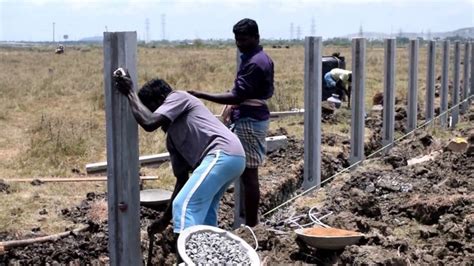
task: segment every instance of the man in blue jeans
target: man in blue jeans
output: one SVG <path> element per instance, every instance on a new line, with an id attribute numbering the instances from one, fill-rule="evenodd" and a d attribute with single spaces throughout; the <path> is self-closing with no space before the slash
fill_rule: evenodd
<path id="1" fill-rule="evenodd" d="M 148 82 L 139 90 L 138 94 L 134 92 L 132 82 L 128 74 L 125 72 L 114 74 L 115 86 L 123 95 L 127 97 L 133 114 L 136 120 L 146 131 L 151 132 L 161 127 L 166 134 L 166 145 L 169 152 L 173 172 L 177 179 L 174 191 L 172 195 L 172 208 L 169 207 L 162 218 L 151 225 L 149 231 L 151 235 L 167 227 L 172 216 L 175 234 L 179 234 L 183 230 L 194 225 L 206 225 L 217 226 L 217 218 L 219 202 L 228 186 L 241 175 L 245 167 L 245 153 L 239 139 L 208 110 L 200 100 L 186 92 L 173 90 L 166 82 L 160 79 L 154 79 Z"/>
<path id="2" fill-rule="evenodd" d="M 194 91 L 188 91 L 197 97 L 214 102 L 231 106 L 225 114 L 229 114 L 229 118 L 224 114 L 224 121 L 230 120 L 234 132 L 239 138 L 244 148 L 246 156 L 246 167 L 241 177 L 244 190 L 245 225 L 254 226 L 258 224 L 258 211 L 260 196 L 258 176 L 258 168 L 265 158 L 266 146 L 265 138 L 268 130 L 270 113 L 268 108 L 267 101 L 274 93 L 274 65 L 271 59 L 259 44 L 259 34 L 257 22 L 250 19 L 241 19 L 233 28 L 236 45 L 241 53 L 241 64 L 234 82 L 234 86 L 230 93 L 213 94 Z"/>

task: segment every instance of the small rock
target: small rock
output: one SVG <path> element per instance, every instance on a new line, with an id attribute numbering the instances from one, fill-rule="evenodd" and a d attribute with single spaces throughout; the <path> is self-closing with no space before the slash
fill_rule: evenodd
<path id="1" fill-rule="evenodd" d="M 43 184 L 44 184 L 44 182 L 38 179 L 34 179 L 31 183 L 31 185 L 35 186 L 39 186 Z"/>
<path id="2" fill-rule="evenodd" d="M 82 172 L 80 170 L 76 168 L 72 168 L 71 171 L 71 172 L 76 174 L 80 174 Z"/>
<path id="3" fill-rule="evenodd" d="M 415 172 L 416 176 L 421 176 L 429 172 L 430 171 L 423 167 L 419 167 L 415 169 Z"/>
<path id="4" fill-rule="evenodd" d="M 424 226 L 419 229 L 420 238 L 427 239 L 438 235 L 438 233 L 436 229 L 431 227 L 425 226 Z"/>
<path id="5" fill-rule="evenodd" d="M 474 155 L 474 145 L 470 145 L 466 150 L 466 154 L 470 156 Z"/>
<path id="6" fill-rule="evenodd" d="M 407 117 L 407 113 L 406 108 L 401 106 L 397 106 L 396 108 L 395 119 L 397 121 L 402 120 Z"/>
<path id="7" fill-rule="evenodd" d="M 88 192 L 86 195 L 87 200 L 94 200 L 96 198 L 96 194 L 93 192 Z"/>
<path id="8" fill-rule="evenodd" d="M 439 259 L 443 259 L 448 253 L 448 249 L 444 247 L 440 247 L 435 249 L 433 255 L 439 258 Z"/>
<path id="9" fill-rule="evenodd" d="M 375 187 L 373 183 L 371 182 L 365 187 L 365 191 L 369 193 L 371 193 L 375 191 Z"/>
<path id="10" fill-rule="evenodd" d="M 324 101 L 321 103 L 322 113 L 327 115 L 332 114 L 334 113 L 336 108 L 335 108 L 334 104 L 331 103 L 326 101 Z"/>
<path id="11" fill-rule="evenodd" d="M 0 179 L 0 193 L 4 193 L 9 194 L 10 192 L 10 185 L 6 183 L 5 182 L 3 179 Z"/>
<path id="12" fill-rule="evenodd" d="M 402 166 L 406 166 L 407 164 L 407 163 L 406 159 L 400 156 L 394 155 L 389 155 L 384 158 L 384 162 L 391 165 L 394 169 L 398 168 Z"/>
<path id="13" fill-rule="evenodd" d="M 379 112 L 383 111 L 383 105 L 374 105 L 371 110 L 373 112 Z"/>
<path id="14" fill-rule="evenodd" d="M 388 191 L 392 191 L 396 192 L 400 191 L 401 187 L 400 183 L 398 181 L 394 180 L 390 177 L 386 176 L 382 176 L 377 182 L 377 187 L 388 190 Z"/>
<path id="15" fill-rule="evenodd" d="M 65 216 L 68 216 L 66 215 L 70 214 L 70 210 L 67 208 L 63 208 L 65 209 L 61 209 L 61 214 Z"/>
<path id="16" fill-rule="evenodd" d="M 39 212 L 40 215 L 44 215 L 48 214 L 47 210 L 45 209 L 44 209 L 40 211 Z"/>
<path id="17" fill-rule="evenodd" d="M 469 121 L 474 121 L 474 113 L 470 113 L 468 117 Z"/>
<path id="18" fill-rule="evenodd" d="M 375 94 L 372 99 L 373 101 L 373 105 L 381 105 L 382 107 L 383 103 L 383 93 L 381 92 L 379 92 Z"/>
<path id="19" fill-rule="evenodd" d="M 432 256 L 428 254 L 424 254 L 426 255 L 423 255 L 423 260 L 429 264 L 435 264 L 433 263 L 437 261 L 437 259 L 436 259 Z"/>
<path id="20" fill-rule="evenodd" d="M 420 138 L 420 142 L 422 143 L 424 147 L 426 147 L 430 146 L 433 142 L 434 140 L 432 136 L 426 133 L 424 133 Z"/>

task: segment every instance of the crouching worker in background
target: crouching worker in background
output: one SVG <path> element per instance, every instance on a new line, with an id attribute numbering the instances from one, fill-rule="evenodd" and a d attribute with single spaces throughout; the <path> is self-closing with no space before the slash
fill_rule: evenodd
<path id="1" fill-rule="evenodd" d="M 352 76 L 352 72 L 347 70 L 338 68 L 335 68 L 328 72 L 324 75 L 324 79 L 327 91 L 323 92 L 323 94 L 331 94 L 331 97 L 328 98 L 327 101 L 334 103 L 336 108 L 340 107 L 345 94 L 348 98 L 348 106 L 350 107 L 351 88 Z"/>
<path id="2" fill-rule="evenodd" d="M 128 99 L 133 115 L 142 128 L 149 132 L 155 131 L 160 127 L 166 134 L 166 146 L 169 153 L 173 172 L 177 180 L 172 197 L 172 209 L 168 208 L 163 217 L 149 227 L 149 234 L 153 234 L 166 228 L 172 217 L 174 228 L 174 233 L 178 234 L 183 230 L 194 225 L 206 225 L 217 226 L 218 210 L 220 200 L 230 184 L 243 173 L 245 166 L 245 152 L 238 138 L 215 117 L 203 104 L 200 100 L 184 91 L 175 91 L 164 80 L 158 79 L 149 80 L 139 91 L 137 95 L 133 89 L 133 84 L 127 72 L 118 70 L 114 75 L 115 87 Z"/>

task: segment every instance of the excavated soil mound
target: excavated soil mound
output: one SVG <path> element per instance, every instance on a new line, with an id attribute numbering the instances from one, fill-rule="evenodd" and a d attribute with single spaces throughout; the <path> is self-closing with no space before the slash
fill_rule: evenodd
<path id="1" fill-rule="evenodd" d="M 474 233 L 474 181 L 474 153 L 456 153 L 445 149 L 433 160 L 414 165 L 407 166 L 407 159 L 427 153 L 440 147 L 438 141 L 424 132 L 400 143 L 386 156 L 366 163 L 351 173 L 339 177 L 318 191 L 297 200 L 306 204 L 287 207 L 267 219 L 264 224 L 254 229 L 260 244 L 258 252 L 262 260 L 269 265 L 310 263 L 321 264 L 381 265 L 471 265 L 474 260 L 474 244 L 472 240 Z M 308 215 L 311 210 L 312 214 L 319 213 L 319 217 L 332 212 L 323 222 L 332 227 L 360 232 L 365 235 L 357 245 L 348 246 L 338 251 L 320 250 L 306 246 L 298 240 L 294 231 L 304 225 L 312 225 Z M 247 229 L 238 229 L 236 233 L 251 244 L 255 240 Z M 472 129 L 464 129 L 460 132 L 471 132 Z"/>
<path id="2" fill-rule="evenodd" d="M 261 224 L 253 229 L 257 237 L 259 246 L 257 251 L 263 263 L 270 265 L 277 264 L 330 263 L 363 265 L 368 264 L 412 265 L 429 264 L 471 265 L 474 260 L 474 246 L 472 239 L 474 232 L 474 212 L 472 191 L 474 191 L 474 158 L 472 154 L 444 151 L 434 160 L 411 166 L 406 165 L 409 159 L 437 148 L 436 139 L 426 134 L 417 134 L 411 139 L 400 142 L 383 158 L 368 161 L 350 174 L 341 175 L 316 192 L 300 198 L 299 201 L 308 203 L 292 205 L 275 213 L 270 217 L 262 218 Z M 79 265 L 84 264 L 100 265 L 108 263 L 107 240 L 107 222 L 93 222 L 88 215 L 95 202 L 103 200 L 107 196 L 90 193 L 79 206 L 62 210 L 64 217 L 80 224 L 91 224 L 88 231 L 52 242 L 40 243 L 9 250 L 0 255 L 0 264 L 34 265 L 55 264 Z M 261 183 L 261 212 L 264 213 L 298 193 L 302 182 L 303 164 L 303 142 L 290 137 L 287 148 L 270 154 L 262 170 Z M 360 232 L 366 236 L 357 244 L 338 251 L 319 250 L 308 247 L 296 240 L 294 230 L 303 225 L 312 225 L 307 215 L 311 208 L 316 216 L 330 214 L 323 222 L 333 227 Z M 347 156 L 348 138 L 325 134 L 322 142 L 328 145 L 341 143 L 343 152 L 336 154 L 323 153 L 322 178 L 327 178 L 347 166 Z M 164 232 L 156 236 L 152 262 L 156 265 L 171 264 L 175 262 L 172 227 L 170 225 Z M 148 240 L 145 230 L 149 224 L 162 216 L 164 210 L 154 210 L 141 207 L 142 249 L 145 262 L 148 251 Z M 232 187 L 224 196 L 219 215 L 219 226 L 230 230 L 233 214 Z M 253 246 L 253 236 L 247 228 L 240 228 L 233 231 Z M 12 239 L 11 235 L 0 233 L 1 240 Z"/>

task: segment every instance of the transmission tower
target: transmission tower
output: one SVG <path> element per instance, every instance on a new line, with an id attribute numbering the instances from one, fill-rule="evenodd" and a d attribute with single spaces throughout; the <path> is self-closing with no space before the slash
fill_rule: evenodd
<path id="1" fill-rule="evenodd" d="M 315 36 L 316 32 L 316 26 L 314 17 L 312 17 L 311 22 L 310 32 L 311 36 Z"/>
<path id="2" fill-rule="evenodd" d="M 290 25 L 290 40 L 293 40 L 294 38 L 294 25 L 292 22 Z"/>
<path id="3" fill-rule="evenodd" d="M 164 14 L 161 15 L 162 31 L 162 40 L 165 40 L 166 38 L 165 32 L 166 22 L 166 15 Z"/>
<path id="4" fill-rule="evenodd" d="M 53 29 L 53 44 L 55 41 L 55 22 L 52 23 Z"/>
<path id="5" fill-rule="evenodd" d="M 149 36 L 150 38 L 149 33 L 149 27 L 150 25 L 149 20 L 150 19 L 146 18 L 145 23 L 145 31 L 146 29 L 145 33 L 146 31 L 145 43 L 149 43 L 150 39 Z"/>
<path id="6" fill-rule="evenodd" d="M 300 40 L 301 38 L 301 28 L 298 24 L 297 29 L 297 34 L 296 32 L 297 36 L 297 40 Z"/>
<path id="7" fill-rule="evenodd" d="M 362 24 L 360 24 L 359 31 L 359 37 L 363 37 L 363 29 Z"/>

